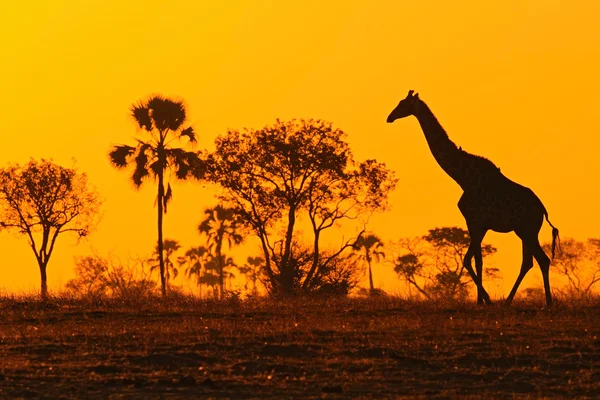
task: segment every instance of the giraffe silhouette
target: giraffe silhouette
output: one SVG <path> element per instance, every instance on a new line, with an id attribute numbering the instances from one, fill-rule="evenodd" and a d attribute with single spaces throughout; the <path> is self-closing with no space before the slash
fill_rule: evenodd
<path id="1" fill-rule="evenodd" d="M 519 275 L 506 301 L 507 305 L 511 303 L 521 282 L 527 273 L 533 266 L 533 257 L 538 261 L 543 278 L 547 306 L 552 304 L 549 279 L 550 259 L 540 245 L 538 235 L 545 218 L 552 228 L 552 257 L 554 257 L 559 232 L 548 219 L 548 213 L 541 201 L 532 190 L 512 181 L 502 174 L 497 166 L 488 159 L 466 152 L 453 143 L 432 112 L 412 89 L 408 94 L 388 116 L 387 122 L 391 123 L 398 119 L 414 115 L 420 124 L 432 154 L 440 166 L 451 178 L 457 182 L 464 192 L 458 203 L 458 207 L 466 221 L 471 241 L 464 258 L 464 266 L 477 286 L 478 304 L 486 303 L 491 304 L 490 297 L 483 287 L 482 282 L 483 265 L 481 244 L 488 230 L 505 233 L 514 231 L 522 242 L 522 263 Z M 472 267 L 471 261 L 475 257 L 476 274 Z"/>

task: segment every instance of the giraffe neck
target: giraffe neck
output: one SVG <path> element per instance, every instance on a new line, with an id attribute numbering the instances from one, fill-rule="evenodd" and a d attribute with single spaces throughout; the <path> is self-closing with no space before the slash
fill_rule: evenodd
<path id="1" fill-rule="evenodd" d="M 415 115 L 423 131 L 430 149 L 435 159 L 443 170 L 464 189 L 464 186 L 469 179 L 466 175 L 465 155 L 466 153 L 459 149 L 449 138 L 447 134 L 427 105 L 421 99 L 419 106 Z"/>

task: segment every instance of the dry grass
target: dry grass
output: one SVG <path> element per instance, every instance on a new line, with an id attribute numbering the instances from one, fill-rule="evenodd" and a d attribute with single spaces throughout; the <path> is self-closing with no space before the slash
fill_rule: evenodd
<path id="1" fill-rule="evenodd" d="M 0 297 L 0 398 L 30 397 L 77 398 L 137 397 L 142 398 L 180 397 L 213 398 L 357 398 L 439 397 L 489 398 L 600 397 L 600 301 L 592 300 L 584 304 L 563 299 L 549 311 L 538 303 L 516 302 L 513 307 L 479 307 L 471 303 L 441 304 L 384 297 L 368 299 L 296 299 L 280 302 L 271 299 L 206 301 L 188 297 L 119 300 L 78 299 L 60 296 L 45 304 L 30 298 Z"/>

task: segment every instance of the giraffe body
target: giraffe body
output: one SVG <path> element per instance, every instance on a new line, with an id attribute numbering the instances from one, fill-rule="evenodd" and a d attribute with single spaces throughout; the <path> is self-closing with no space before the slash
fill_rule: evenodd
<path id="1" fill-rule="evenodd" d="M 460 185 L 464 192 L 458 203 L 459 209 L 465 218 L 470 235 L 471 242 L 464 259 L 464 266 L 478 287 L 478 303 L 492 303 L 482 284 L 482 273 L 483 267 L 481 244 L 486 233 L 490 230 L 505 233 L 514 231 L 523 243 L 523 260 L 520 273 L 506 301 L 510 304 L 523 278 L 533 265 L 533 257 L 537 260 L 543 274 L 547 305 L 552 303 L 549 281 L 549 272 L 550 260 L 541 247 L 539 242 L 538 235 L 545 218 L 553 229 L 553 254 L 559 231 L 549 222 L 547 211 L 542 202 L 532 190 L 513 181 L 502 174 L 499 168 L 488 159 L 466 152 L 452 142 L 427 105 L 411 90 L 407 97 L 401 101 L 388 117 L 387 122 L 391 123 L 397 119 L 414 115 L 420 123 L 433 156 L 444 171 Z M 477 272 L 473 271 L 471 259 L 475 258 Z"/>

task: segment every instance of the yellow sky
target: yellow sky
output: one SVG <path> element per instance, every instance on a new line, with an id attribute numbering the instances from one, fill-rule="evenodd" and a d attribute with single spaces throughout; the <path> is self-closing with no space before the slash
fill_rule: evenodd
<path id="1" fill-rule="evenodd" d="M 415 118 L 387 125 L 384 118 L 410 88 L 419 91 L 457 145 L 468 151 L 491 159 L 512 179 L 533 189 L 541 198 L 562 235 L 581 239 L 600 236 L 600 216 L 595 212 L 600 196 L 596 115 L 600 107 L 600 24 L 600 3 L 593 1 L 514 0 L 498 2 L 466 1 L 227 1 L 90 0 L 40 1 L 4 2 L 0 7 L 0 107 L 3 124 L 0 163 L 25 162 L 31 157 L 46 157 L 66 166 L 78 165 L 105 199 L 103 220 L 88 241 L 77 245 L 74 237 L 61 236 L 48 268 L 50 288 L 59 288 L 73 275 L 73 255 L 114 252 L 123 256 L 147 254 L 155 242 L 154 186 L 135 192 L 125 173 L 112 169 L 106 158 L 111 145 L 131 142 L 136 129 L 127 112 L 130 104 L 155 92 L 184 98 L 202 148 L 210 148 L 215 137 L 230 128 L 259 128 L 279 118 L 320 118 L 329 120 L 348 133 L 351 146 L 357 159 L 376 158 L 395 170 L 400 181 L 391 198 L 393 210 L 373 218 L 369 228 L 387 240 L 422 234 L 436 226 L 465 225 L 456 205 L 461 190 L 434 162 Z M 196 228 L 205 207 L 213 205 L 213 197 L 200 184 L 175 185 L 174 200 L 165 221 L 165 237 L 179 239 L 185 247 L 198 243 Z M 25 239 L 12 234 L 0 233 L 0 287 L 9 290 L 38 290 L 38 267 Z M 514 235 L 490 234 L 486 239 L 500 249 L 489 263 L 501 269 L 508 288 L 513 284 L 520 262 L 520 243 Z M 375 283 L 394 288 L 392 274 L 375 271 Z M 541 241 L 550 240 L 550 229 L 543 227 Z M 537 270 L 526 283 L 537 284 Z"/>

